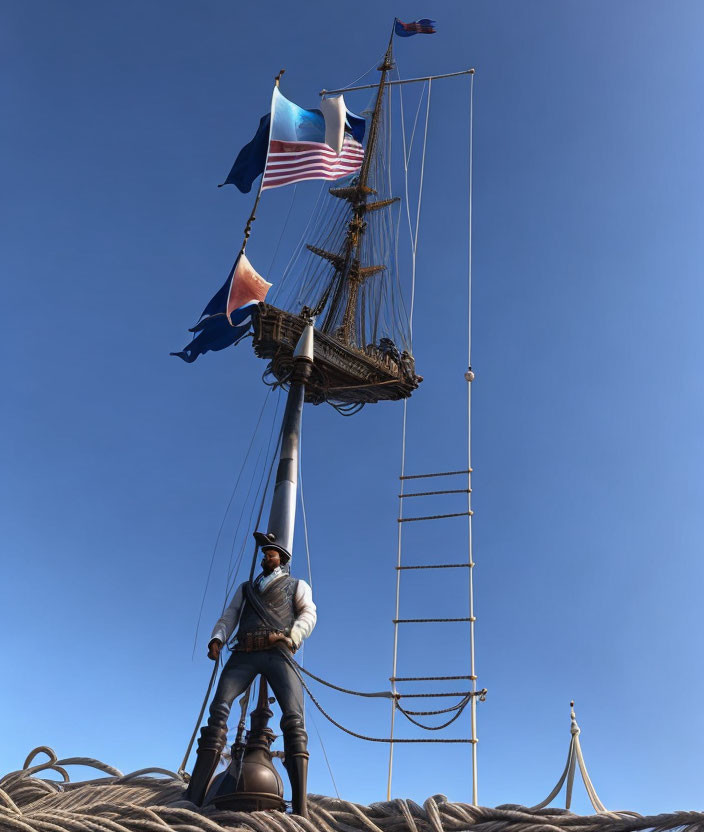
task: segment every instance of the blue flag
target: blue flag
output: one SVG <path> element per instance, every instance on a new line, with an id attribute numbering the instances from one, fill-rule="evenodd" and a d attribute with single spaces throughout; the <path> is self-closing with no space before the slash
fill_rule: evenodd
<path id="1" fill-rule="evenodd" d="M 201 315 L 201 320 L 188 331 L 198 333 L 182 351 L 170 353 L 189 363 L 194 362 L 198 356 L 209 351 L 218 351 L 237 343 L 249 333 L 252 322 L 252 313 L 259 302 L 264 300 L 271 284 L 266 281 L 255 271 L 244 253 L 237 258 L 224 284 L 207 304 Z"/>
<path id="2" fill-rule="evenodd" d="M 436 33 L 436 21 L 427 19 L 404 23 L 397 18 L 395 20 L 395 34 L 400 37 L 409 37 L 419 33 L 431 34 Z"/>
<path id="3" fill-rule="evenodd" d="M 237 316 L 233 315 L 230 320 L 223 314 L 213 315 L 203 320 L 188 331 L 200 333 L 181 351 L 169 353 L 180 358 L 187 363 L 193 363 L 200 355 L 210 351 L 218 351 L 237 343 L 248 333 L 251 323 L 251 309 L 245 308 Z M 234 323 L 241 317 L 242 321 L 247 318 L 246 322 L 239 326 Z"/>
<path id="4" fill-rule="evenodd" d="M 253 139 L 246 145 L 242 149 L 238 155 L 232 168 L 225 181 L 217 187 L 232 183 L 243 193 L 250 192 L 253 182 L 264 170 L 266 160 L 270 127 L 270 114 L 266 113 L 260 120 L 259 126 Z"/>

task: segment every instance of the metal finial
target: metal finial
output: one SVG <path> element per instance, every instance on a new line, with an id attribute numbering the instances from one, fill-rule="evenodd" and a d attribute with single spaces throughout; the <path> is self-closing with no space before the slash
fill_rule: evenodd
<path id="1" fill-rule="evenodd" d="M 278 74 L 274 79 L 275 85 L 278 89 L 279 83 L 281 78 L 285 72 L 285 69 L 281 69 Z"/>
<path id="2" fill-rule="evenodd" d="M 297 343 L 293 353 L 293 358 L 300 358 L 312 362 L 314 358 L 314 324 L 315 320 L 313 317 L 306 325 Z"/>

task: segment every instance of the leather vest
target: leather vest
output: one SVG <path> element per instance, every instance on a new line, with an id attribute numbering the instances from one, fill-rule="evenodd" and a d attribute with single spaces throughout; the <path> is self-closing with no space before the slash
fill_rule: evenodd
<path id="1" fill-rule="evenodd" d="M 271 582 L 261 593 L 255 586 L 256 597 L 267 612 L 269 621 L 265 621 L 249 601 L 245 602 L 236 636 L 238 641 L 242 640 L 245 634 L 260 630 L 271 630 L 273 624 L 275 629 L 288 635 L 296 618 L 294 606 L 294 598 L 299 580 L 293 578 L 289 575 L 285 575 Z"/>

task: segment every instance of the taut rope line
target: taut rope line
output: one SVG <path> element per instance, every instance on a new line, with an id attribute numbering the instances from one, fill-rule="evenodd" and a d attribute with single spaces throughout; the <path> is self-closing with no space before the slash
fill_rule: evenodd
<path id="1" fill-rule="evenodd" d="M 308 575 L 308 582 L 312 591 L 313 585 L 311 558 L 309 540 L 307 518 L 304 495 L 303 473 L 302 469 L 303 447 L 302 434 L 299 440 L 298 471 L 299 486 L 298 495 L 302 514 L 304 533 L 304 540 L 306 552 Z M 332 768 L 323 739 L 314 718 L 312 712 L 310 715 L 315 729 L 332 783 L 336 794 L 338 798 L 340 797 Z M 305 648 L 305 641 L 302 647 L 302 661 Z M 306 716 L 309 714 L 306 709 Z"/>
<path id="2" fill-rule="evenodd" d="M 415 300 L 417 247 L 423 185 L 425 157 L 429 119 L 431 87 L 432 81 L 428 81 L 426 111 L 419 190 L 416 217 L 415 235 L 411 221 L 408 180 L 408 167 L 423 96 L 421 92 L 408 150 L 406 146 L 406 136 L 402 93 L 399 87 L 399 99 L 401 120 L 402 148 L 404 163 L 404 185 L 406 200 L 406 213 L 411 244 L 411 297 L 409 313 L 409 337 L 412 345 Z M 396 705 L 398 701 L 396 682 L 398 658 L 398 623 L 400 612 L 401 564 L 402 558 L 402 523 L 399 521 L 397 535 L 397 558 L 392 670 L 392 692 L 395 696 L 392 701 L 389 746 L 389 756 L 387 782 L 387 800 L 391 800 Z M 408 399 L 403 399 L 401 466 L 400 478 L 401 484 L 399 498 L 399 518 L 403 518 L 404 479 L 405 475 L 407 428 L 407 411 Z"/>
<path id="3" fill-rule="evenodd" d="M 468 575 L 470 646 L 470 676 L 473 693 L 477 691 L 477 680 L 475 664 L 475 622 L 473 570 L 475 565 L 473 555 L 472 516 L 472 486 L 471 425 L 471 391 L 473 376 L 471 369 L 472 303 L 472 218 L 473 174 L 473 123 L 474 69 L 470 73 L 469 118 L 469 159 L 468 232 L 468 299 L 467 322 L 467 351 L 468 369 L 465 377 L 467 381 L 467 505 L 468 527 Z M 478 781 L 476 696 L 472 696 L 470 707 L 470 720 L 472 744 L 472 804 L 478 806 Z"/>
<path id="4" fill-rule="evenodd" d="M 218 545 L 221 537 L 228 514 L 247 463 L 255 441 L 268 400 L 271 390 L 268 390 L 264 397 L 261 409 L 246 453 L 241 467 L 238 473 L 218 531 L 212 552 L 205 584 L 202 595 L 194 637 L 192 658 L 194 656 L 197 645 L 200 624 Z"/>
<path id="5" fill-rule="evenodd" d="M 192 734 L 180 766 L 177 773 L 182 776 L 186 773 L 186 766 L 199 729 L 201 725 L 206 706 L 210 696 L 219 667 L 219 661 L 215 661 L 205 696 Z"/>
<path id="6" fill-rule="evenodd" d="M 326 712 L 308 686 L 303 678 L 304 673 L 319 682 L 342 693 L 368 698 L 388 698 L 392 700 L 394 709 L 398 708 L 409 720 L 418 726 L 427 730 L 437 730 L 436 728 L 423 725 L 412 718 L 409 714 L 414 712 L 407 712 L 399 706 L 398 701 L 402 696 L 394 691 L 364 692 L 344 688 L 333 684 L 315 675 L 297 663 L 285 647 L 277 647 L 298 676 L 302 685 L 312 701 L 325 718 L 345 733 L 356 738 L 371 742 L 395 744 L 400 743 L 447 743 L 451 744 L 464 743 L 471 743 L 472 739 L 447 739 L 443 738 L 415 739 L 397 739 L 392 736 L 385 738 L 372 737 L 347 729 Z M 466 706 L 467 702 L 463 700 L 455 706 L 459 712 L 444 725 L 438 727 L 445 727 L 455 720 Z M 469 692 L 448 695 L 456 695 L 464 697 L 468 700 L 477 696 L 483 697 L 487 691 L 480 691 L 475 693 Z M 408 698 L 435 696 L 439 694 L 407 694 Z M 449 712 L 447 709 L 437 713 Z"/>

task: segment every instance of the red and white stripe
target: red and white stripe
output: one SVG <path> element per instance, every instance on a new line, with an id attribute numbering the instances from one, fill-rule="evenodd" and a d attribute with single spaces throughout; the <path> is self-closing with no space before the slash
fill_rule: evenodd
<path id="1" fill-rule="evenodd" d="M 339 155 L 325 143 L 309 142 L 285 142 L 271 139 L 263 179 L 262 190 L 268 189 L 310 179 L 320 179 L 333 180 L 341 178 L 357 171 L 361 168 L 364 152 L 362 145 L 349 135 L 345 135 L 341 151 Z"/>

